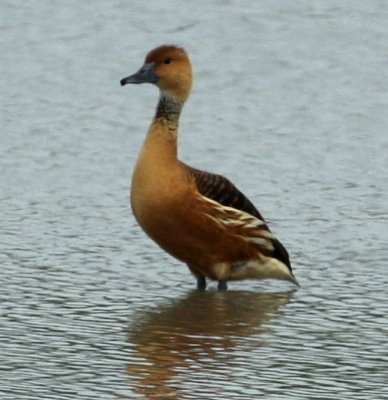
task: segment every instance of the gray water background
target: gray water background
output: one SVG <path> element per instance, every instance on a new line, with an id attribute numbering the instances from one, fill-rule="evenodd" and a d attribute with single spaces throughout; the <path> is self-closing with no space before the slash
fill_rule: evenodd
<path id="1" fill-rule="evenodd" d="M 384 1 L 149 1 L 20 1 L 2 0 L 0 4 L 0 121 L 0 216 L 0 399 L 330 399 L 388 399 L 388 297 L 387 293 L 388 149 L 388 2 Z M 157 100 L 157 90 L 150 85 L 120 88 L 118 80 L 138 70 L 147 51 L 162 43 L 178 43 L 187 49 L 194 65 L 195 83 L 180 126 L 180 157 L 198 167 L 226 175 L 251 198 L 290 253 L 301 288 L 296 291 L 285 282 L 231 282 L 229 292 L 217 293 L 214 282 L 207 293 L 197 293 L 187 268 L 164 253 L 142 233 L 131 214 L 128 199 L 131 172 Z"/>

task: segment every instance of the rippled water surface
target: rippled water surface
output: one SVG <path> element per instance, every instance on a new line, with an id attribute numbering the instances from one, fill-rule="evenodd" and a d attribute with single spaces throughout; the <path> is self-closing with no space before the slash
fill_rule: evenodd
<path id="1" fill-rule="evenodd" d="M 2 1 L 0 5 L 1 156 L 0 293 L 0 398 L 5 399 L 327 399 L 388 399 L 388 297 L 387 293 L 388 219 L 388 79 L 387 70 L 388 6 L 386 2 L 283 1 L 279 2 L 221 1 L 199 2 L 87 1 Z M 206 293 L 197 293 L 187 268 L 161 251 L 139 230 L 128 206 L 129 179 L 158 95 L 152 86 L 119 87 L 119 79 L 139 69 L 146 51 L 161 43 L 177 43 L 187 47 L 194 65 L 195 85 L 181 122 L 180 157 L 195 166 L 228 175 L 256 204 L 291 254 L 295 273 L 302 286 L 298 291 L 284 282 L 231 282 L 229 292 L 216 292 L 214 282 Z"/>

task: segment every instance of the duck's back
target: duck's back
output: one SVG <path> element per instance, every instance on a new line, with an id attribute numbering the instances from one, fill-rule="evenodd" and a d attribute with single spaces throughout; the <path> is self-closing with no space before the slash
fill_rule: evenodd
<path id="1" fill-rule="evenodd" d="M 211 173 L 204 171 L 185 165 L 189 173 L 194 177 L 198 191 L 204 196 L 219 203 L 224 206 L 231 207 L 245 212 L 264 222 L 265 220 L 257 209 L 249 199 L 228 179 L 221 175 Z M 268 255 L 277 259 L 282 262 L 291 270 L 292 270 L 288 252 L 279 240 L 274 237 L 272 239 L 274 249 Z M 270 230 L 267 224 L 265 224 L 265 228 L 270 232 Z"/>

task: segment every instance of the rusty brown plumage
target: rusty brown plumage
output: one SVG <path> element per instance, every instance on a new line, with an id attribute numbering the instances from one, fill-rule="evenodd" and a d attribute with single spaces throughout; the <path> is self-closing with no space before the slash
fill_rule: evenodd
<path id="1" fill-rule="evenodd" d="M 225 177 L 196 169 L 179 161 L 177 154 L 178 123 L 181 110 L 190 92 L 192 81 L 191 65 L 186 52 L 179 47 L 168 45 L 154 49 L 146 57 L 144 66 L 135 74 L 123 79 L 121 84 L 151 82 L 160 89 L 160 97 L 154 118 L 149 129 L 133 173 L 131 192 L 131 204 L 135 217 L 142 228 L 161 248 L 186 264 L 197 278 L 199 288 L 206 288 L 206 278 L 218 280 L 220 289 L 226 289 L 226 281 L 230 280 L 275 278 L 298 283 L 292 273 L 288 253 L 279 241 L 273 235 L 263 217 L 249 199 L 233 184 Z"/>
<path id="2" fill-rule="evenodd" d="M 244 211 L 265 222 L 264 218 L 250 200 L 231 182 L 226 178 L 221 175 L 210 173 L 206 171 L 199 170 L 186 165 L 186 167 L 195 180 L 198 190 L 202 195 L 211 199 L 225 206 L 233 207 L 239 210 Z M 278 239 L 274 237 L 272 239 L 273 249 L 270 251 L 265 253 L 274 257 L 285 264 L 292 272 L 291 264 L 289 258 L 288 252 Z M 271 231 L 266 223 L 265 223 L 262 228 Z"/>

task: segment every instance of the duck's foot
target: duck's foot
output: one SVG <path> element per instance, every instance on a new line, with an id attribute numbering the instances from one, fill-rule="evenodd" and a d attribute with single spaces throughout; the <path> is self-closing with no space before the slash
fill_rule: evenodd
<path id="1" fill-rule="evenodd" d="M 206 278 L 204 276 L 200 276 L 198 277 L 197 278 L 197 289 L 202 291 L 206 290 L 207 283 L 206 282 Z"/>
<path id="2" fill-rule="evenodd" d="M 218 290 L 221 291 L 226 291 L 227 289 L 227 281 L 225 280 L 219 280 L 218 283 Z"/>

